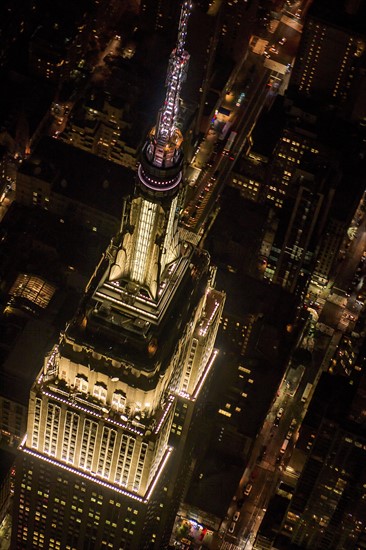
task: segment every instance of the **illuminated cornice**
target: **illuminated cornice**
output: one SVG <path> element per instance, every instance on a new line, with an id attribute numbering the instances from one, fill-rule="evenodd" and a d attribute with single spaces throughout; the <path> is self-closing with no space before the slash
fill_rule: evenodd
<path id="1" fill-rule="evenodd" d="M 218 355 L 218 351 L 216 348 L 211 355 L 211 356 L 203 373 L 200 379 L 193 392 L 193 398 L 195 401 L 198 397 L 204 383 L 212 367 L 217 355 Z"/>
<path id="2" fill-rule="evenodd" d="M 100 412 L 96 412 L 96 411 L 86 407 L 82 406 L 75 402 L 70 399 L 66 399 L 62 398 L 55 394 L 42 389 L 41 393 L 53 400 L 66 405 L 71 408 L 81 411 L 98 419 L 109 423 L 119 427 L 129 432 L 133 433 L 142 437 L 144 436 L 144 432 L 132 427 L 128 424 L 124 424 L 116 421 L 115 420 L 105 416 L 105 414 L 102 410 L 102 406 L 95 405 L 91 405 L 91 407 L 100 408 Z"/>
<path id="3" fill-rule="evenodd" d="M 169 396 L 168 400 L 168 404 L 157 426 L 154 433 L 157 434 L 158 434 L 167 416 L 169 411 L 173 404 L 174 398 L 173 396 Z"/>
<path id="4" fill-rule="evenodd" d="M 78 469 L 70 467 L 63 463 L 53 459 L 43 454 L 24 446 L 26 437 L 22 442 L 19 448 L 22 452 L 41 460 L 54 466 L 60 468 L 77 476 L 97 484 L 141 503 L 147 503 L 149 500 L 162 473 L 173 450 L 172 446 L 167 448 L 161 460 L 157 471 L 144 496 L 142 497 L 124 489 L 117 485 L 100 480 L 96 475 L 91 475 Z"/>
<path id="5" fill-rule="evenodd" d="M 176 393 L 179 396 L 191 401 L 195 401 L 198 397 L 204 383 L 208 375 L 220 350 L 214 349 L 206 365 L 205 369 L 203 373 L 191 394 L 182 390 Z"/>
<path id="6" fill-rule="evenodd" d="M 106 415 L 106 409 L 110 412 L 105 403 L 101 405 L 94 404 L 90 404 L 90 408 L 86 406 L 82 406 L 73 399 L 71 394 L 69 399 L 61 397 L 55 392 L 48 391 L 42 387 L 41 393 L 47 397 L 59 403 L 64 404 L 68 407 L 85 413 L 99 420 L 103 420 L 104 422 L 118 427 L 127 432 L 143 437 L 145 437 L 147 432 L 151 429 L 150 426 L 152 418 L 149 418 L 149 425 L 146 426 L 145 431 L 138 430 L 138 429 L 131 426 L 132 419 L 127 423 L 119 422 L 112 418 Z M 174 401 L 174 396 L 170 395 L 166 406 L 159 422 L 154 431 L 155 436 L 159 433 L 172 406 Z M 111 407 L 111 411 L 116 412 Z M 93 410 L 94 409 L 99 409 L 99 411 Z M 59 389 L 56 390 L 58 393 Z"/>

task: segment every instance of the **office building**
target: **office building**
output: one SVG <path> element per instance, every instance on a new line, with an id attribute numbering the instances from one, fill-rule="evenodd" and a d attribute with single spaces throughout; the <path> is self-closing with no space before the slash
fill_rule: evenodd
<path id="1" fill-rule="evenodd" d="M 225 296 L 213 287 L 215 270 L 211 267 L 207 253 L 179 240 L 177 223 L 184 192 L 182 169 L 182 135 L 176 125 L 180 91 L 189 58 L 183 47 L 191 4 L 187 0 L 182 6 L 177 45 L 170 58 L 166 99 L 141 154 L 134 194 L 124 207 L 121 230 L 111 243 L 92 276 L 78 311 L 48 355 L 30 393 L 27 436 L 22 445 L 15 492 L 16 507 L 12 537 L 12 548 L 70 548 L 161 549 L 167 546 L 175 515 L 188 480 L 195 440 L 195 429 L 200 420 L 200 406 L 217 352 L 214 345 Z"/>
<path id="2" fill-rule="evenodd" d="M 365 515 L 365 453 L 366 446 L 364 422 L 365 390 L 365 380 L 362 376 L 355 385 L 350 385 L 346 378 L 323 373 L 301 428 L 297 446 L 308 456 L 286 513 L 280 532 L 274 543 L 275 548 L 288 548 L 290 544 L 313 550 L 320 549 L 363 548 L 365 543 L 364 519 Z"/>
<path id="3" fill-rule="evenodd" d="M 132 170 L 137 170 L 137 152 L 141 139 L 141 128 L 136 124 L 136 120 L 139 116 L 129 101 L 113 98 L 109 94 L 92 90 L 91 94 L 72 112 L 64 130 L 57 136 L 63 141 L 75 147 L 112 161 Z M 129 83 L 131 88 L 136 90 L 135 100 L 138 96 L 138 83 Z"/>
<path id="4" fill-rule="evenodd" d="M 57 140 L 48 137 L 41 140 L 32 155 L 22 163 L 17 175 L 16 186 L 16 198 L 19 203 L 27 207 L 38 207 L 58 216 L 60 220 L 69 221 L 85 227 L 96 233 L 103 235 L 109 239 L 119 230 L 123 199 L 132 191 L 134 173 L 126 168 Z"/>
<path id="5" fill-rule="evenodd" d="M 312 4 L 306 16 L 301 40 L 295 64 L 291 76 L 290 89 L 304 95 L 326 103 L 345 106 L 348 102 L 350 113 L 353 109 L 352 104 L 362 91 L 356 89 L 359 85 L 365 53 L 366 39 L 365 11 L 366 7 L 364 2 L 352 2 L 320 0 Z"/>

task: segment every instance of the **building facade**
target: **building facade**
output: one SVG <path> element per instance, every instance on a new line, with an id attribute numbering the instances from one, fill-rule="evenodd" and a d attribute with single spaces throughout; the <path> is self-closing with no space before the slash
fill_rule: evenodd
<path id="1" fill-rule="evenodd" d="M 298 53 L 291 77 L 290 86 L 297 90 L 300 94 L 319 100 L 339 105 L 348 101 L 353 95 L 354 82 L 359 78 L 359 74 L 365 53 L 365 26 L 364 21 L 365 7 L 361 2 L 355 3 L 356 9 L 351 11 L 347 9 L 347 2 L 338 2 L 330 7 L 328 3 L 322 0 L 312 4 L 306 18 Z"/>
<path id="2" fill-rule="evenodd" d="M 177 223 L 184 190 L 182 175 L 182 136 L 176 125 L 180 91 L 189 57 L 183 48 L 191 2 L 185 1 L 182 8 L 177 45 L 171 56 L 168 75 L 168 89 L 164 105 L 142 151 L 134 194 L 124 209 L 121 229 L 102 258 L 86 289 L 78 311 L 47 357 L 30 394 L 27 436 L 22 444 L 15 491 L 16 507 L 12 537 L 12 548 L 102 548 L 161 549 L 167 546 L 175 515 L 186 485 L 195 441 L 195 425 L 199 420 L 200 403 L 217 354 L 214 344 L 225 296 L 214 288 L 214 271 L 205 252 L 179 240 Z"/>
<path id="3" fill-rule="evenodd" d="M 307 456 L 306 462 L 289 505 L 278 536 L 274 544 L 275 547 L 285 547 L 291 544 L 304 548 L 318 549 L 363 548 L 365 543 L 365 532 L 363 524 L 365 512 L 365 432 L 363 419 L 365 400 L 364 396 L 365 381 L 362 375 L 352 387 L 344 377 L 338 377 L 328 374 L 323 374 L 312 400 L 307 415 L 304 420 L 297 445 Z"/>

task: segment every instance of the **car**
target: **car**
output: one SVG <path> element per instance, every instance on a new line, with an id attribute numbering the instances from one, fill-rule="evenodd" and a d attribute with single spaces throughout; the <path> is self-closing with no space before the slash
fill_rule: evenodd
<path id="1" fill-rule="evenodd" d="M 273 425 L 276 427 L 278 427 L 283 413 L 284 409 L 281 407 L 278 411 L 275 419 Z"/>
<path id="2" fill-rule="evenodd" d="M 260 463 L 264 458 L 266 454 L 266 449 L 267 449 L 266 445 L 262 445 L 260 452 L 257 458 L 257 463 Z"/>
<path id="3" fill-rule="evenodd" d="M 244 497 L 249 495 L 251 491 L 253 486 L 252 485 L 251 483 L 248 483 L 245 488 L 243 492 Z"/>
<path id="4" fill-rule="evenodd" d="M 228 533 L 233 533 L 235 529 L 236 523 L 234 522 L 232 522 L 229 527 L 228 531 L 230 532 Z"/>
<path id="5" fill-rule="evenodd" d="M 238 511 L 234 513 L 233 517 L 233 521 L 236 522 L 237 522 L 240 516 L 240 512 Z"/>
<path id="6" fill-rule="evenodd" d="M 242 498 L 238 500 L 237 501 L 237 507 L 240 508 L 242 507 L 244 503 L 244 499 Z"/>

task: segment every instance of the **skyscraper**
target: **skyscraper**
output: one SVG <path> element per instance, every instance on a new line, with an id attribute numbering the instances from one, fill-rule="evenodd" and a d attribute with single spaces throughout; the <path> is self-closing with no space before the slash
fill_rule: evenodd
<path id="1" fill-rule="evenodd" d="M 195 437 L 195 423 L 199 422 L 200 403 L 216 354 L 214 344 L 225 296 L 213 288 L 215 272 L 206 253 L 180 241 L 177 224 L 184 191 L 182 168 L 182 135 L 177 126 L 180 88 L 186 75 L 189 57 L 184 47 L 191 2 L 185 0 L 181 12 L 177 45 L 170 56 L 165 103 L 142 151 L 134 195 L 124 207 L 121 231 L 112 241 L 90 280 L 78 310 L 47 357 L 30 394 L 27 435 L 21 447 L 22 453 L 18 464 L 15 496 L 16 500 L 12 548 L 58 548 L 63 549 L 112 548 L 164 548 L 167 544 L 177 508 L 186 484 Z"/>
<path id="2" fill-rule="evenodd" d="M 292 546 L 307 549 L 316 549 L 365 548 L 365 530 L 364 526 L 365 508 L 365 452 L 366 448 L 364 418 L 365 404 L 365 379 L 362 373 L 352 386 L 346 378 L 323 373 L 315 392 L 301 429 L 297 446 L 307 457 L 304 467 L 282 523 L 281 531 L 273 545 L 277 548 L 288 548 Z"/>
<path id="3" fill-rule="evenodd" d="M 357 90 L 363 69 L 365 46 L 365 17 L 366 3 L 338 0 L 331 2 L 321 0 L 312 4 L 307 14 L 297 57 L 291 77 L 290 87 L 302 95 L 332 104 L 339 105 L 349 102 L 349 110 L 353 110 L 356 97 L 361 94 Z M 353 117 L 358 118 L 357 112 L 353 112 Z"/>

